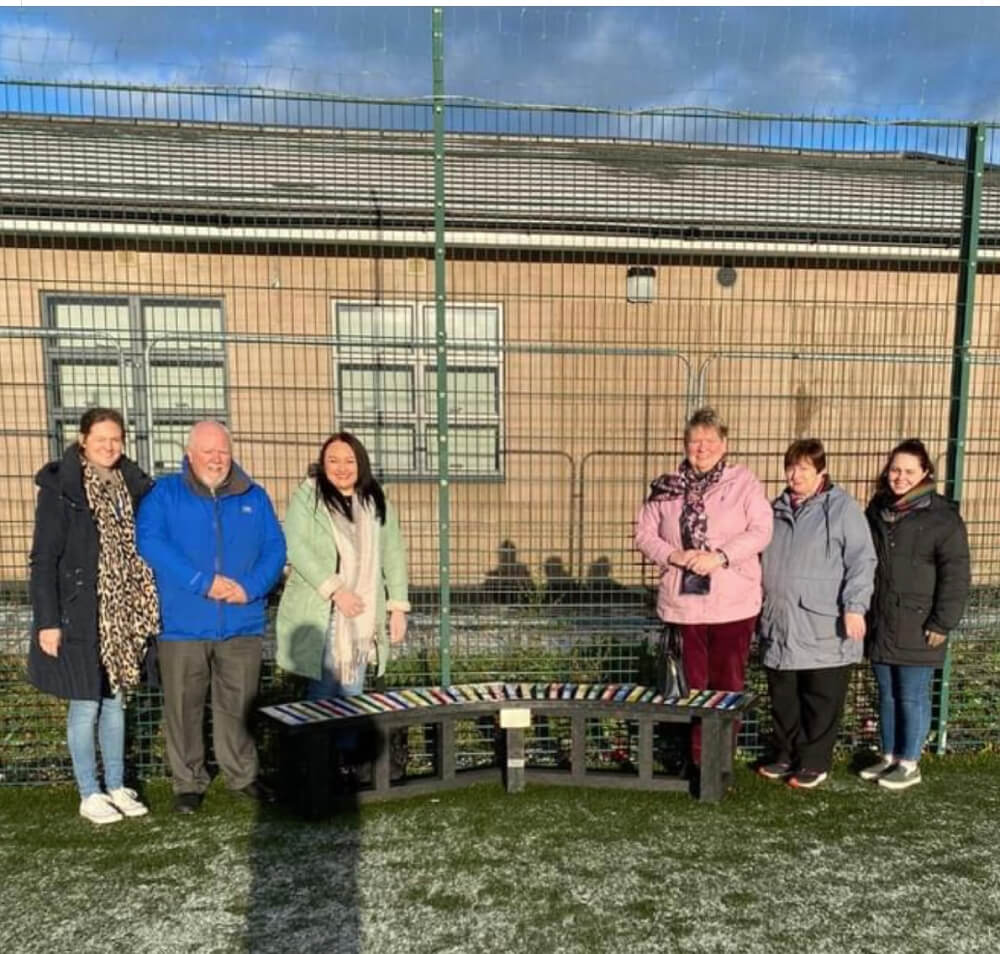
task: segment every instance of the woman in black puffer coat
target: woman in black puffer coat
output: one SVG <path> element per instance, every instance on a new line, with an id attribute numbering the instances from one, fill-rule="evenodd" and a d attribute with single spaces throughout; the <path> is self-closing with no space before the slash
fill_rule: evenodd
<path id="1" fill-rule="evenodd" d="M 124 420 L 114 409 L 94 408 L 82 415 L 79 439 L 68 447 L 61 459 L 45 465 L 36 476 L 38 489 L 30 578 L 33 624 L 27 666 L 29 680 L 38 690 L 68 700 L 67 741 L 81 798 L 80 815 L 93 823 L 103 824 L 148 813 L 133 790 L 124 786 L 124 700 L 142 679 L 147 638 L 159 630 L 159 610 L 152 573 L 135 550 L 135 508 L 153 482 L 123 454 Z M 97 770 L 95 731 L 100 743 L 106 793 L 101 790 Z"/>
<path id="2" fill-rule="evenodd" d="M 872 531 L 878 562 L 869 622 L 869 654 L 879 688 L 879 716 L 882 758 L 859 774 L 892 791 L 907 788 L 920 782 L 919 758 L 930 726 L 931 709 L 930 691 L 935 669 L 943 663 L 949 633 L 957 627 L 965 608 L 970 582 L 969 553 L 966 528 L 954 504 L 934 491 L 934 464 L 921 440 L 907 440 L 893 448 L 866 513 Z"/>

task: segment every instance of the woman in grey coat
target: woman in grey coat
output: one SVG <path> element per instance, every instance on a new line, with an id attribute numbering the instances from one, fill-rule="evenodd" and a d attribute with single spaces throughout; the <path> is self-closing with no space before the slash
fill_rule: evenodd
<path id="1" fill-rule="evenodd" d="M 769 687 L 775 751 L 774 760 L 758 767 L 758 774 L 771 779 L 786 779 L 793 788 L 815 788 L 827 778 L 851 670 L 862 659 L 866 615 L 872 595 L 876 558 L 869 527 L 859 504 L 845 491 L 828 480 L 824 445 L 814 438 L 794 441 L 784 455 L 787 488 L 773 501 L 774 535 L 762 556 L 764 600 L 760 621 L 761 650 Z"/>

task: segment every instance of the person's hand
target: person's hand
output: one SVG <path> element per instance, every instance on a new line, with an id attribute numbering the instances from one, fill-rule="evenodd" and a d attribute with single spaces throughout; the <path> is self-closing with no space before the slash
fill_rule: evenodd
<path id="1" fill-rule="evenodd" d="M 357 594 L 352 591 L 346 590 L 338 590 L 333 597 L 333 602 L 346 618 L 353 618 L 361 614 L 364 610 L 364 602 Z"/>
<path id="2" fill-rule="evenodd" d="M 394 610 L 390 612 L 389 625 L 389 629 L 390 643 L 394 645 L 401 643 L 405 637 L 407 629 L 407 614 L 401 610 Z"/>
<path id="3" fill-rule="evenodd" d="M 668 562 L 674 566 L 685 569 L 690 569 L 691 562 L 705 553 L 705 551 L 693 549 L 679 549 L 671 552 L 668 558 Z"/>
<path id="4" fill-rule="evenodd" d="M 237 581 L 229 580 L 230 586 L 228 594 L 224 598 L 226 602 L 236 604 L 245 604 L 249 601 L 245 590 Z"/>
<path id="5" fill-rule="evenodd" d="M 846 635 L 848 639 L 859 641 L 865 638 L 866 631 L 866 624 L 864 615 L 852 612 L 844 612 L 843 617 Z"/>
<path id="6" fill-rule="evenodd" d="M 938 648 L 944 644 L 946 640 L 946 635 L 930 630 L 925 630 L 925 637 L 928 647 L 934 649 Z"/>
<path id="7" fill-rule="evenodd" d="M 57 658 L 61 642 L 61 629 L 57 627 L 40 629 L 38 635 L 40 648 L 44 654 Z"/>
<path id="8" fill-rule="evenodd" d="M 222 575 L 216 575 L 207 594 L 208 598 L 224 602 L 238 604 L 246 604 L 249 600 L 245 590 L 237 581 Z"/>
<path id="9" fill-rule="evenodd" d="M 213 578 L 212 583 L 206 595 L 210 599 L 221 601 L 226 601 L 233 593 L 234 582 L 228 578 L 217 573 Z"/>
<path id="10" fill-rule="evenodd" d="M 699 575 L 706 576 L 719 569 L 724 565 L 725 559 L 721 553 L 714 551 L 687 551 L 695 555 L 687 560 L 686 569 Z"/>

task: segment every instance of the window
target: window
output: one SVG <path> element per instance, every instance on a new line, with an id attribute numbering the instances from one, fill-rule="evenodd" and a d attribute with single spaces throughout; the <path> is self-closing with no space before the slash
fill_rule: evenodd
<path id="1" fill-rule="evenodd" d="M 336 403 L 339 425 L 355 433 L 370 451 L 376 472 L 381 478 L 436 477 L 438 464 L 436 320 L 434 304 L 419 303 L 378 304 L 335 302 L 333 306 L 334 333 L 339 340 L 335 356 Z M 450 442 L 449 471 L 455 477 L 496 477 L 501 475 L 502 316 L 498 305 L 457 305 L 446 308 L 448 347 L 447 380 Z"/>
<path id="2" fill-rule="evenodd" d="M 226 390 L 221 305 L 218 301 L 153 299 L 134 296 L 114 298 L 47 296 L 44 303 L 47 327 L 66 333 L 45 340 L 53 453 L 58 456 L 75 433 L 81 415 L 89 406 L 104 405 L 124 411 L 129 429 L 128 452 L 153 474 L 177 469 L 182 459 L 185 440 L 192 423 L 203 418 L 226 420 Z"/>

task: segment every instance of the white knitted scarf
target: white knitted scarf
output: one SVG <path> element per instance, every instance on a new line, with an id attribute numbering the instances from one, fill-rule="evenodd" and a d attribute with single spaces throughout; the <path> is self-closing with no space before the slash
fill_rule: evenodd
<path id="1" fill-rule="evenodd" d="M 381 580 L 381 562 L 378 544 L 378 522 L 373 501 L 363 502 L 356 496 L 351 499 L 353 522 L 334 510 L 329 512 L 335 544 L 340 558 L 339 574 L 342 579 L 342 588 L 355 593 L 362 600 L 364 608 L 358 616 L 348 619 L 334 603 L 332 611 L 333 617 L 334 658 L 338 680 L 345 686 L 357 680 L 359 668 L 364 668 L 377 653 L 376 624 L 377 589 Z"/>

